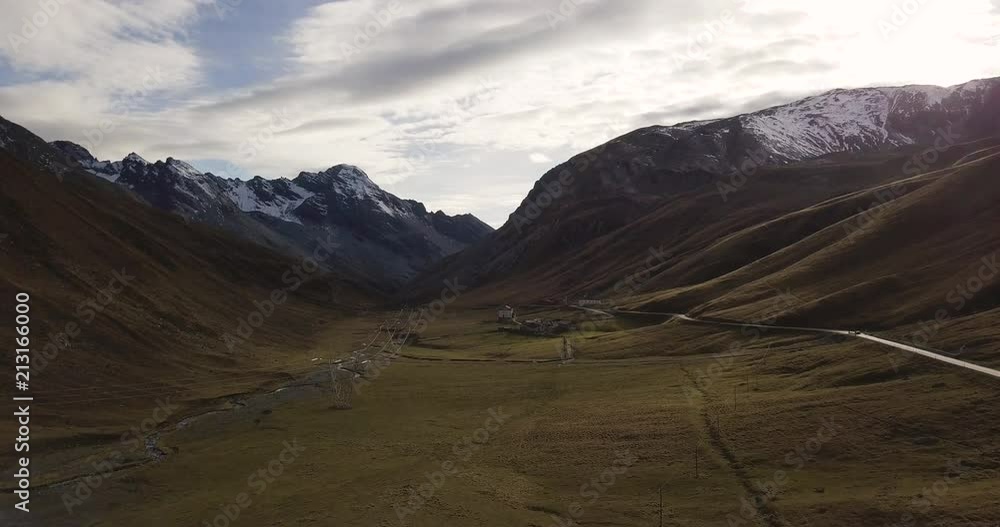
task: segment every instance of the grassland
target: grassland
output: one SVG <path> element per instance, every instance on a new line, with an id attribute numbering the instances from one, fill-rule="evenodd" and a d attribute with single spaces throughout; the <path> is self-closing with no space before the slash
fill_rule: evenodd
<path id="1" fill-rule="evenodd" d="M 267 405 L 240 407 L 161 434 L 164 460 L 115 473 L 68 515 L 60 500 L 73 484 L 38 491 L 34 526 L 204 526 L 245 494 L 251 500 L 231 526 L 342 525 L 387 526 L 573 525 L 658 526 L 658 489 L 663 488 L 664 525 L 994 525 L 1000 518 L 998 484 L 1000 411 L 996 404 L 1000 384 L 973 374 L 853 340 L 823 340 L 787 332 L 752 334 L 673 322 L 603 322 L 574 338 L 581 357 L 569 365 L 509 361 L 555 357 L 556 340 L 497 334 L 489 309 L 446 312 L 405 355 L 447 360 L 396 359 L 356 396 L 353 410 L 333 411 L 329 393 L 307 388 Z M 276 370 L 331 349 L 347 349 L 379 320 L 378 316 L 332 321 L 315 346 L 277 361 Z M 447 461 L 457 473 L 431 477 L 441 484 L 421 506 L 407 500 Z M 282 472 L 259 493 L 247 479 L 270 464 Z M 288 464 L 275 463 L 288 441 L 305 449 Z M 761 493 L 761 487 L 774 494 L 747 510 L 741 500 Z M 487 422 L 492 412 L 505 416 L 503 423 Z M 471 452 L 465 438 L 483 443 Z M 409 509 L 403 522 L 396 516 L 401 507 Z M 89 456 L 105 447 L 95 444 Z"/>

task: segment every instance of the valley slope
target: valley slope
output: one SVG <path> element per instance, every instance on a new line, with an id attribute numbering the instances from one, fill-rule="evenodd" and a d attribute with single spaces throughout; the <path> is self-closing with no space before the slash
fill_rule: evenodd
<path id="1" fill-rule="evenodd" d="M 910 332 L 911 326 L 934 318 L 939 309 L 953 309 L 949 323 L 935 331 L 931 341 L 948 346 L 956 344 L 948 327 L 977 326 L 976 346 L 994 349 L 999 340 L 982 316 L 1000 306 L 996 281 L 983 285 L 974 298 L 950 304 L 947 299 L 953 286 L 972 277 L 1000 246 L 997 185 L 1000 79 L 991 79 L 948 88 L 916 87 L 839 90 L 786 105 L 728 119 L 640 129 L 578 156 L 546 173 L 506 224 L 485 241 L 450 259 L 420 280 L 414 290 L 430 295 L 443 279 L 455 278 L 473 288 L 461 301 L 473 304 L 556 302 L 586 298 L 606 299 L 625 307 L 745 320 L 763 316 L 791 323 Z M 794 302 L 779 304 L 789 294 Z"/>
<path id="2" fill-rule="evenodd" d="M 316 332 L 327 322 L 384 300 L 357 277 L 326 272 L 233 235 L 148 206 L 122 189 L 85 174 L 74 173 L 73 164 L 41 139 L 13 123 L 3 122 L 4 141 L 0 148 L 0 258 L 0 282 L 6 311 L 12 314 L 15 292 L 27 293 L 31 296 L 32 390 L 47 397 L 36 416 L 48 424 L 38 431 L 37 441 L 56 436 L 72 436 L 102 423 L 121 426 L 133 420 L 133 411 L 147 412 L 157 394 L 172 393 L 177 403 L 225 395 L 288 378 L 274 364 L 308 353 Z M 14 365 L 13 350 L 7 347 L 3 359 Z M 8 324 L 3 333 L 13 343 L 13 331 Z"/>

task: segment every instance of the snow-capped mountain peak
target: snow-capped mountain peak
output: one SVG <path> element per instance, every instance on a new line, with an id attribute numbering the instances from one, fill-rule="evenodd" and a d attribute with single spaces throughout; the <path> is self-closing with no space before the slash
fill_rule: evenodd
<path id="1" fill-rule="evenodd" d="M 341 164 L 317 173 L 303 172 L 293 181 L 312 192 L 326 196 L 328 200 L 338 201 L 344 204 L 362 202 L 369 202 L 382 212 L 391 216 L 407 215 L 410 211 L 400 199 L 386 192 L 371 180 L 365 172 L 356 166 Z"/>
<path id="2" fill-rule="evenodd" d="M 1000 97 L 1000 79 L 985 79 L 950 87 L 916 85 L 878 88 L 838 89 L 782 105 L 723 119 L 687 122 L 671 126 L 654 126 L 634 132 L 637 136 L 647 137 L 651 144 L 670 145 L 671 158 L 658 161 L 682 172 L 703 171 L 725 173 L 735 169 L 747 157 L 778 164 L 802 161 L 835 153 L 872 151 L 888 147 L 927 143 L 940 135 L 942 129 L 954 126 L 961 128 L 975 126 L 979 134 L 992 126 L 986 110 L 992 98 Z"/>
<path id="3" fill-rule="evenodd" d="M 224 184 L 228 198 L 232 200 L 241 211 L 249 213 L 259 213 L 293 223 L 302 223 L 294 211 L 315 194 L 286 179 L 268 180 L 257 176 L 248 181 L 234 179 L 226 180 Z"/>
<path id="4" fill-rule="evenodd" d="M 365 172 L 356 166 L 340 164 L 320 172 L 302 172 L 296 179 L 312 185 L 319 185 L 346 192 L 358 196 L 367 195 L 380 189 L 368 176 Z"/>
<path id="5" fill-rule="evenodd" d="M 839 89 L 784 105 L 736 117 L 743 128 L 757 139 L 764 149 L 783 161 L 798 161 L 838 152 L 862 151 L 924 142 L 938 134 L 931 123 L 939 123 L 943 126 L 964 121 L 976 108 L 986 104 L 990 91 L 1000 86 L 1000 79 L 986 79 L 949 87 L 914 85 L 900 87 Z"/>
<path id="6" fill-rule="evenodd" d="M 204 177 L 203 173 L 199 171 L 189 164 L 183 161 L 170 157 L 168 157 L 164 163 L 175 173 L 183 177 L 191 179 L 200 179 Z"/>
<path id="7" fill-rule="evenodd" d="M 119 161 L 99 161 L 80 145 L 62 141 L 50 143 L 15 124 L 0 118 L 0 149 L 16 158 L 54 171 L 56 175 L 82 178 L 87 185 L 98 185 L 85 172 L 111 182 L 152 207 L 180 216 L 187 221 L 226 231 L 286 255 L 292 261 L 316 254 L 317 242 L 331 239 L 337 246 L 335 253 L 315 263 L 328 270 L 388 291 L 443 258 L 485 238 L 493 229 L 471 216 L 431 215 L 417 202 L 406 202 L 378 187 L 358 166 L 339 165 L 315 174 L 306 173 L 296 180 L 253 178 L 247 181 L 221 178 L 173 157 L 151 163 L 134 153 Z M 107 194 L 110 199 L 121 198 L 124 192 Z"/>
<path id="8" fill-rule="evenodd" d="M 132 163 L 142 165 L 149 165 L 150 163 L 136 153 L 132 152 L 122 160 L 123 163 Z"/>
<path id="9" fill-rule="evenodd" d="M 836 151 L 861 150 L 874 144 L 884 143 L 899 144 L 913 142 L 902 136 L 891 134 L 887 127 L 892 100 L 883 91 L 876 89 L 865 89 L 852 92 L 836 91 L 804 99 L 795 103 L 740 116 L 739 121 L 744 130 L 756 137 L 773 155 L 789 161 L 821 156 Z"/>
<path id="10" fill-rule="evenodd" d="M 588 152 L 586 156 L 599 156 L 598 162 L 580 157 L 572 159 L 545 174 L 511 218 L 530 216 L 529 210 L 566 169 L 580 173 L 578 166 L 600 166 L 601 170 L 585 170 L 568 191 L 583 200 L 600 195 L 636 196 L 641 198 L 687 191 L 702 185 L 723 184 L 755 172 L 763 166 L 777 166 L 809 161 L 835 154 L 864 153 L 914 145 L 936 145 L 943 136 L 955 140 L 969 140 L 1000 134 L 1000 77 L 950 87 L 920 86 L 882 87 L 834 90 L 781 105 L 727 118 L 685 122 L 671 126 L 651 126 L 630 132 Z"/>

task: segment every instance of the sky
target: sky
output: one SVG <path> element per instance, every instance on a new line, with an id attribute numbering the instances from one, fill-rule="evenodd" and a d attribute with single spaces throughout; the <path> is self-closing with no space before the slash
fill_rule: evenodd
<path id="1" fill-rule="evenodd" d="M 265 0 L 0 0 L 0 114 L 49 140 L 64 139 L 82 144 L 100 159 L 121 159 L 133 151 L 150 160 L 174 157 L 224 177 L 290 177 L 344 163 L 357 165 L 386 190 L 452 214 L 470 212 L 496 227 L 503 224 L 542 174 L 571 156 L 640 127 L 731 116 L 780 104 L 835 88 L 916 84 L 952 85 L 979 78 L 1000 76 L 1000 0 L 839 0 L 835 2 L 792 0 Z"/>

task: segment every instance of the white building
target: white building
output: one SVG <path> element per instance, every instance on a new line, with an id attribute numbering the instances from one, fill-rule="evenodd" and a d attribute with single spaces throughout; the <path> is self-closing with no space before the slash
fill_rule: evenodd
<path id="1" fill-rule="evenodd" d="M 515 316 L 515 312 L 514 308 L 508 305 L 500 307 L 497 311 L 497 322 L 512 322 Z"/>

